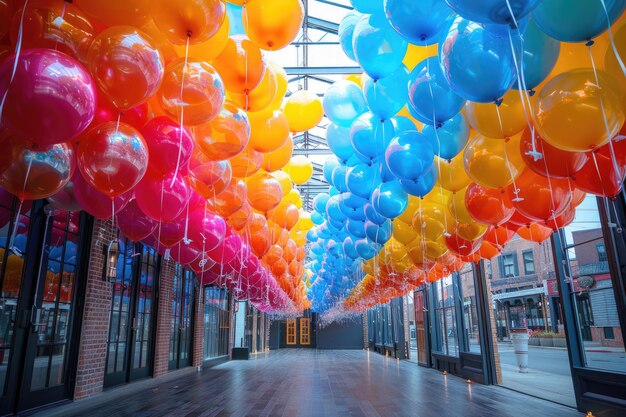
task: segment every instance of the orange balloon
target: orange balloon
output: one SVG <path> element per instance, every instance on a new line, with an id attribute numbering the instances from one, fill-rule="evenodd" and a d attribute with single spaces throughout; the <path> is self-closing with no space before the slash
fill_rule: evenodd
<path id="1" fill-rule="evenodd" d="M 266 62 L 260 49 L 247 38 L 242 36 L 237 35 L 229 38 L 226 46 L 219 56 L 214 59 L 212 63 L 221 75 L 227 90 L 234 93 L 240 93 L 245 94 L 250 92 L 258 86 L 263 78 L 266 67 Z"/>
<path id="2" fill-rule="evenodd" d="M 480 248 L 479 247 L 478 253 L 482 259 L 491 259 L 499 255 L 500 255 L 501 252 L 497 247 L 486 241 L 483 241 Z"/>
<path id="3" fill-rule="evenodd" d="M 248 190 L 248 201 L 255 210 L 262 212 L 267 212 L 275 208 L 280 204 L 283 194 L 279 181 L 269 174 L 262 172 L 258 172 L 258 173 L 248 178 L 246 182 Z"/>
<path id="4" fill-rule="evenodd" d="M 153 1 L 149 0 L 135 0 L 113 1 L 91 0 L 75 0 L 76 5 L 91 17 L 108 26 L 124 25 L 140 27 L 146 24 L 150 19 L 150 13 Z"/>
<path id="5" fill-rule="evenodd" d="M 173 44 L 185 45 L 188 41 L 190 45 L 204 42 L 213 36 L 217 33 L 226 15 L 226 11 L 225 4 L 219 0 L 158 0 L 152 2 L 152 15 L 156 24 L 160 29 L 170 40 Z"/>
<path id="6" fill-rule="evenodd" d="M 232 178 L 232 170 L 228 161 L 214 161 L 208 158 L 201 152 L 196 149 L 193 153 L 188 166 L 187 181 L 197 194 L 207 199 L 213 198 L 222 193 L 230 183 Z"/>
<path id="7" fill-rule="evenodd" d="M 244 182 L 236 179 L 233 179 L 227 187 L 217 197 L 207 200 L 207 205 L 222 217 L 227 218 L 242 208 L 246 201 L 247 197 L 247 190 Z"/>
<path id="8" fill-rule="evenodd" d="M 282 194 L 283 196 L 287 196 L 293 188 L 293 184 L 288 174 L 282 170 L 278 170 L 270 174 L 281 184 Z"/>
<path id="9" fill-rule="evenodd" d="M 298 208 L 294 205 L 290 203 L 281 203 L 273 210 L 269 213 L 269 217 L 279 226 L 289 231 L 296 225 L 299 219 L 299 212 Z"/>
<path id="10" fill-rule="evenodd" d="M 176 51 L 173 45 L 169 40 L 159 29 L 156 25 L 152 19 L 148 23 L 141 28 L 153 41 L 159 51 L 163 57 L 166 66 L 174 60 L 178 58 Z"/>
<path id="11" fill-rule="evenodd" d="M 256 112 L 248 113 L 251 129 L 250 143 L 256 151 L 263 153 L 271 152 L 275 151 L 285 144 L 289 136 L 289 123 L 283 112 L 278 109 L 273 111 Z"/>
<path id="12" fill-rule="evenodd" d="M 250 135 L 250 125 L 246 113 L 231 102 L 226 102 L 218 116 L 209 123 L 193 128 L 193 133 L 196 143 L 208 158 L 214 160 L 223 160 L 232 158 L 240 154 L 249 143 Z"/>
<path id="13" fill-rule="evenodd" d="M 205 41 L 201 43 L 189 46 L 188 57 L 200 60 L 201 61 L 211 61 L 217 57 L 225 48 L 229 38 L 230 24 L 227 14 L 226 15 L 217 32 Z M 185 57 L 186 52 L 187 50 L 186 45 L 176 45 L 173 47 L 178 57 Z"/>
<path id="14" fill-rule="evenodd" d="M 258 86 L 248 93 L 247 94 L 231 93 L 229 95 L 232 101 L 238 104 L 237 105 L 250 112 L 258 112 L 267 109 L 273 102 L 278 91 L 278 83 L 277 76 L 272 67 L 268 65 L 261 81 Z"/>
<path id="15" fill-rule="evenodd" d="M 566 210 L 571 203 L 571 197 L 569 181 L 566 179 L 553 178 L 549 179 L 537 174 L 529 168 L 526 168 L 517 180 L 515 185 L 518 187 L 517 194 L 513 185 L 507 187 L 507 195 L 511 202 L 513 207 L 523 215 L 534 221 L 546 221 L 552 217 L 558 216 Z"/>
<path id="16" fill-rule="evenodd" d="M 270 264 L 272 272 L 275 276 L 280 276 L 284 274 L 287 270 L 288 269 L 288 265 L 286 260 L 281 258 L 274 263 Z"/>
<path id="17" fill-rule="evenodd" d="M 157 92 L 163 78 L 164 62 L 155 44 L 143 31 L 127 26 L 115 26 L 104 31 L 95 38 L 88 51 L 88 66 L 99 87 L 120 110 L 128 110 L 145 102 Z"/>
<path id="18" fill-rule="evenodd" d="M 291 239 L 289 239 L 286 243 L 283 248 L 284 250 L 284 254 L 283 256 L 286 261 L 289 262 L 293 261 L 295 259 L 297 250 L 298 248 L 295 242 Z"/>
<path id="19" fill-rule="evenodd" d="M 517 234 L 522 238 L 529 241 L 533 241 L 539 243 L 543 242 L 549 238 L 552 234 L 552 229 L 548 227 L 539 224 L 533 223 L 528 226 L 524 226 L 518 229 Z"/>
<path id="20" fill-rule="evenodd" d="M 241 231 L 245 226 L 252 214 L 252 208 L 248 203 L 244 203 L 244 205 L 239 210 L 234 213 L 227 219 L 229 224 L 237 231 Z"/>
<path id="21" fill-rule="evenodd" d="M 300 277 L 302 276 L 304 272 L 304 268 L 301 263 L 298 262 L 294 260 L 289 263 L 289 267 L 288 271 L 292 276 L 296 277 Z"/>
<path id="22" fill-rule="evenodd" d="M 498 226 L 508 221 L 514 213 L 513 207 L 509 197 L 503 191 L 496 189 L 491 189 L 472 183 L 467 189 L 465 196 L 465 205 L 469 214 L 475 221 L 493 226 Z"/>
<path id="23" fill-rule="evenodd" d="M 242 16 L 246 32 L 250 39 L 257 44 L 260 48 L 271 51 L 275 51 L 283 48 L 289 45 L 296 37 L 302 25 L 304 14 L 304 8 L 301 0 L 263 0 L 261 1 L 255 1 L 245 5 Z"/>
<path id="24" fill-rule="evenodd" d="M 279 148 L 275 151 L 263 154 L 263 159 L 262 168 L 268 172 L 273 172 L 282 168 L 285 167 L 290 160 L 293 152 L 293 141 L 290 134 L 287 141 Z"/>
<path id="25" fill-rule="evenodd" d="M 267 64 L 270 69 L 271 67 L 277 78 L 277 92 L 273 101 L 268 108 L 269 109 L 274 110 L 278 109 L 282 106 L 283 100 L 287 92 L 288 88 L 288 76 L 284 68 L 273 61 L 269 60 Z"/>
<path id="26" fill-rule="evenodd" d="M 165 71 L 162 85 L 158 93 L 161 107 L 172 119 L 178 121 L 182 120 L 185 125 L 198 125 L 210 122 L 219 114 L 225 101 L 225 90 L 220 76 L 215 69 L 206 62 L 191 60 L 185 63 L 184 58 L 179 58 L 168 65 Z"/>
<path id="27" fill-rule="evenodd" d="M 520 135 L 504 140 L 500 139 L 489 138 L 482 135 L 478 135 L 470 140 L 464 151 L 463 156 L 465 169 L 469 177 L 475 182 L 484 187 L 491 188 L 504 188 L 513 182 L 521 173 L 525 165 L 520 153 Z"/>
<path id="28" fill-rule="evenodd" d="M 277 244 L 273 244 L 269 249 L 265 256 L 263 257 L 263 261 L 270 265 L 271 265 L 277 262 L 281 259 L 283 258 L 284 251 L 282 247 Z"/>
<path id="29" fill-rule="evenodd" d="M 256 173 L 260 170 L 263 163 L 263 155 L 255 151 L 251 146 L 247 146 L 240 154 L 230 159 L 230 163 L 232 168 L 233 176 L 237 178 L 246 178 Z"/>
<path id="30" fill-rule="evenodd" d="M 507 243 L 508 243 L 515 233 L 506 227 L 501 226 L 499 227 L 491 228 L 484 236 L 483 241 L 491 243 L 497 250 L 502 250 Z"/>

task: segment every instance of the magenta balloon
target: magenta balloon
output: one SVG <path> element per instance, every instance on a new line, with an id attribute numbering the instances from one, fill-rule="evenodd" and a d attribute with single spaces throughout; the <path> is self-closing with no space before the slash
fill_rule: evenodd
<path id="1" fill-rule="evenodd" d="M 203 247 L 204 251 L 209 251 L 215 249 L 226 236 L 227 228 L 226 223 L 223 218 L 207 211 L 206 216 L 203 209 L 199 209 L 189 214 L 188 237 L 193 243 L 199 247 Z"/>
<path id="2" fill-rule="evenodd" d="M 77 170 L 72 178 L 74 196 L 77 202 L 83 210 L 97 218 L 106 220 L 112 217 L 113 205 L 115 209 L 115 214 L 118 214 L 128 203 L 132 199 L 133 193 L 132 191 L 122 194 L 114 198 L 114 205 L 109 197 L 92 187 L 82 176 Z"/>
<path id="3" fill-rule="evenodd" d="M 175 221 L 164 223 L 166 222 L 160 223 L 153 233 L 155 235 L 158 237 L 160 243 L 166 248 L 170 248 L 179 243 L 183 239 L 185 232 L 185 218 L 174 220 Z"/>
<path id="4" fill-rule="evenodd" d="M 21 51 L 13 81 L 11 79 L 15 62 L 15 56 L 4 61 L 0 66 L 0 98 L 8 91 L 2 115 L 2 124 L 10 130 L 26 140 L 29 144 L 44 147 L 72 140 L 89 126 L 94 117 L 96 108 L 96 88 L 92 78 L 84 66 L 70 56 L 48 49 L 31 49 Z"/>
<path id="5" fill-rule="evenodd" d="M 81 206 L 76 200 L 74 194 L 74 185 L 72 181 L 71 181 L 66 184 L 66 186 L 58 192 L 52 196 L 48 197 L 47 200 L 53 207 L 59 210 L 72 212 L 81 210 Z"/>
<path id="6" fill-rule="evenodd" d="M 116 217 L 117 225 L 124 235 L 134 242 L 140 241 L 151 235 L 158 225 L 158 223 L 145 215 L 138 206 L 135 199 L 133 199 L 122 209 Z"/>
<path id="7" fill-rule="evenodd" d="M 193 245 L 189 244 L 185 244 L 184 242 L 180 242 L 173 246 L 170 251 L 172 259 L 182 265 L 186 265 L 191 263 L 200 257 L 201 250 Z"/>
<path id="8" fill-rule="evenodd" d="M 193 141 L 190 133 L 187 128 L 181 128 L 180 124 L 176 123 L 166 116 L 162 116 L 151 119 L 141 130 L 149 150 L 149 163 L 152 170 L 164 176 L 175 171 L 178 165 L 179 169 L 187 166 L 193 150 Z"/>
<path id="9" fill-rule="evenodd" d="M 139 208 L 149 217 L 157 221 L 166 222 L 171 222 L 180 216 L 186 208 L 187 203 L 189 199 L 189 189 L 183 177 L 179 172 L 176 176 L 172 173 L 161 179 L 156 179 L 147 175 L 139 182 L 135 188 L 135 195 Z"/>
<path id="10" fill-rule="evenodd" d="M 241 238 L 235 233 L 233 233 L 228 229 L 227 234 L 217 247 L 212 250 L 207 251 L 210 258 L 219 264 L 223 264 L 224 267 L 229 266 L 235 270 L 234 266 L 230 262 L 239 257 L 242 246 Z"/>

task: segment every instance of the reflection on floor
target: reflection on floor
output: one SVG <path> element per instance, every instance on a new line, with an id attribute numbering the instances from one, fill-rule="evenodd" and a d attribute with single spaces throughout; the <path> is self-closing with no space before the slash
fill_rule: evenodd
<path id="1" fill-rule="evenodd" d="M 461 378 L 443 375 L 435 370 L 422 368 L 411 363 L 364 351 L 319 351 L 306 350 L 284 350 L 258 355 L 249 361 L 232 361 L 216 367 L 165 382 L 138 395 L 126 393 L 122 390 L 40 413 L 47 416 L 90 416 L 247 416 L 251 417 L 278 416 L 316 416 L 339 417 L 350 416 L 383 417 L 520 416 L 520 409 L 526 415 L 542 415 L 554 417 L 581 416 L 575 410 L 495 386 L 469 385 Z"/>

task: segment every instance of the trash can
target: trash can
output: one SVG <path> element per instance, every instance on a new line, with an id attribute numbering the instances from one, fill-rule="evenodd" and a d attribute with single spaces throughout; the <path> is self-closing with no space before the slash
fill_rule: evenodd
<path id="1" fill-rule="evenodd" d="M 528 373 L 528 346 L 529 336 L 527 328 L 511 328 L 511 338 L 513 345 L 517 364 L 519 368 L 520 373 Z"/>

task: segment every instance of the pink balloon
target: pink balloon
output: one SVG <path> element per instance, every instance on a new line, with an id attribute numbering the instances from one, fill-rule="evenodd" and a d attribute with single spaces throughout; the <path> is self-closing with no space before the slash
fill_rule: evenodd
<path id="1" fill-rule="evenodd" d="M 189 197 L 189 189 L 183 177 L 179 172 L 175 177 L 173 173 L 160 180 L 147 175 L 139 182 L 135 188 L 135 194 L 138 206 L 145 214 L 156 221 L 167 222 L 171 222 L 180 216 L 186 208 Z"/>
<path id="2" fill-rule="evenodd" d="M 207 251 L 209 257 L 219 264 L 223 264 L 225 267 L 228 266 L 235 269 L 231 262 L 239 256 L 242 248 L 242 243 L 240 237 L 229 229 L 225 237 L 215 249 Z"/>
<path id="3" fill-rule="evenodd" d="M 8 91 L 2 115 L 2 124 L 34 146 L 44 147 L 72 140 L 87 128 L 94 117 L 96 106 L 96 88 L 92 78 L 83 65 L 68 55 L 49 49 L 31 49 L 22 51 L 17 64 L 14 78 L 11 82 L 16 57 L 12 56 L 0 65 L 0 98 Z"/>
<path id="4" fill-rule="evenodd" d="M 172 259 L 182 265 L 186 265 L 191 263 L 200 257 L 201 251 L 202 250 L 191 244 L 185 244 L 184 242 L 180 242 L 173 246 L 170 251 Z"/>
<path id="5" fill-rule="evenodd" d="M 158 225 L 158 223 L 146 216 L 139 208 L 135 199 L 133 199 L 122 209 L 116 217 L 117 225 L 124 235 L 128 237 L 131 241 L 137 242 L 142 240 L 149 236 L 155 230 Z"/>
<path id="6" fill-rule="evenodd" d="M 165 116 L 154 118 L 147 123 L 141 131 L 148 146 L 149 152 L 149 162 L 150 166 L 153 171 L 163 176 L 175 171 L 177 167 L 186 167 L 193 151 L 193 141 L 190 133 L 187 128 L 182 127 Z"/>
<path id="7" fill-rule="evenodd" d="M 97 218 L 105 220 L 111 218 L 113 213 L 113 206 L 115 209 L 115 214 L 119 213 L 128 203 L 132 199 L 133 193 L 132 191 L 119 195 L 113 199 L 113 205 L 111 199 L 107 196 L 94 188 L 86 182 L 78 170 L 72 178 L 74 196 L 77 202 L 83 210 Z"/>
<path id="8" fill-rule="evenodd" d="M 12 213 L 11 210 L 13 207 L 14 200 L 16 203 L 15 210 L 17 210 L 17 204 L 16 197 L 12 194 L 4 189 L 0 187 L 0 228 L 4 227 L 5 225 L 9 223 L 12 217 Z M 26 214 L 30 209 L 32 205 L 32 201 L 28 200 L 25 200 L 22 205 L 21 212 L 22 214 Z"/>
<path id="9" fill-rule="evenodd" d="M 159 224 L 159 225 L 153 233 L 158 238 L 160 243 L 166 248 L 170 248 L 179 243 L 183 239 L 185 231 L 185 218 L 174 220 L 174 221 L 165 223 L 165 222 Z"/>
<path id="10" fill-rule="evenodd" d="M 205 252 L 215 249 L 225 237 L 227 229 L 226 223 L 223 218 L 207 211 L 206 216 L 203 209 L 199 209 L 189 214 L 188 237 L 194 245 L 204 248 Z"/>

